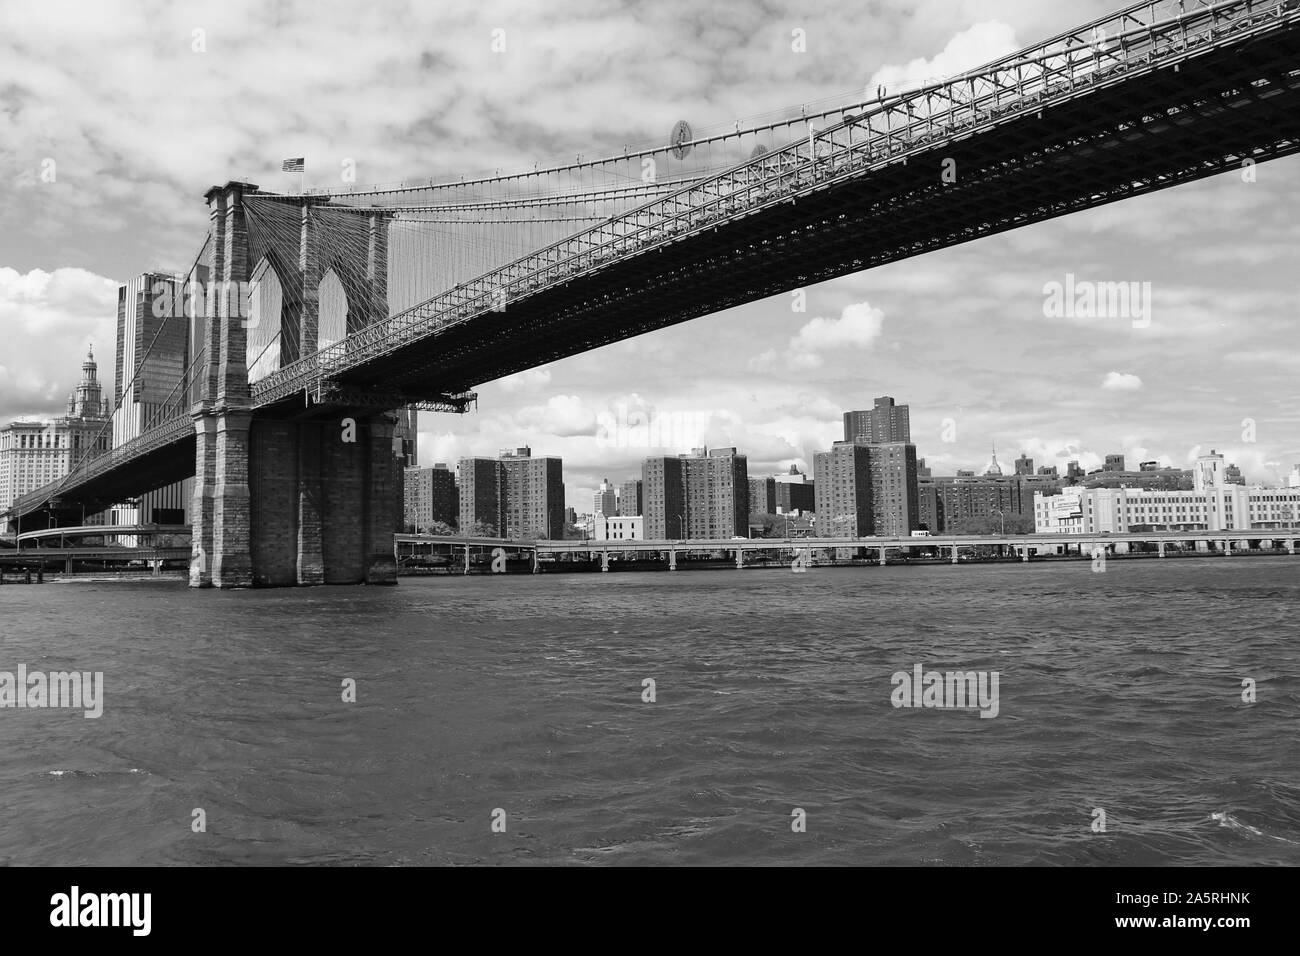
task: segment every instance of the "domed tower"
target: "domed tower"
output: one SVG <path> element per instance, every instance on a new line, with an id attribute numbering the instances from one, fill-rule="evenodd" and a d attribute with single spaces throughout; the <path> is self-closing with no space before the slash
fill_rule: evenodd
<path id="1" fill-rule="evenodd" d="M 97 378 L 97 364 L 93 357 L 93 344 L 88 350 L 87 356 L 82 365 L 82 378 L 69 400 L 69 417 L 101 419 L 107 416 L 107 410 L 102 397 L 102 388 Z"/>
<path id="2" fill-rule="evenodd" d="M 991 476 L 1000 476 L 1003 474 L 1000 465 L 997 460 L 996 455 L 996 448 L 994 444 L 992 451 L 990 463 L 984 475 Z"/>

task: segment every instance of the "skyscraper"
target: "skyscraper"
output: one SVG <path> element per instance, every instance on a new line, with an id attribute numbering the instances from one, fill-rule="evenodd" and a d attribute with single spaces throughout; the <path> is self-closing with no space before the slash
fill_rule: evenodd
<path id="1" fill-rule="evenodd" d="M 593 515 L 616 516 L 617 508 L 615 487 L 605 478 L 594 495 L 593 504 Z"/>
<path id="2" fill-rule="evenodd" d="M 761 514 L 777 514 L 777 494 L 775 477 L 761 477 L 759 478 L 749 478 L 749 510 L 751 518 Z"/>
<path id="3" fill-rule="evenodd" d="M 1108 472 L 1117 472 L 1125 470 L 1125 458 L 1123 454 L 1107 454 L 1105 458 L 1104 470 Z"/>
<path id="4" fill-rule="evenodd" d="M 907 536 L 919 524 L 918 485 L 915 446 L 906 441 L 874 443 L 867 445 L 871 485 L 872 522 L 878 534 L 899 537 Z"/>
<path id="5" fill-rule="evenodd" d="M 871 481 L 870 454 L 867 445 L 853 441 L 835 442 L 829 452 L 815 453 L 814 458 L 816 533 L 818 537 L 859 537 L 874 534 Z"/>
<path id="6" fill-rule="evenodd" d="M 643 512 L 643 481 L 638 479 L 632 479 L 621 484 L 618 497 L 617 507 L 619 516 L 641 516 Z"/>
<path id="7" fill-rule="evenodd" d="M 859 440 L 855 442 L 836 442 L 831 451 L 814 455 L 815 494 L 818 536 L 849 537 L 874 535 L 906 536 L 921 523 L 915 446 L 907 442 L 887 442 L 869 443 Z"/>
<path id="8" fill-rule="evenodd" d="M 685 537 L 685 494 L 682 458 L 659 456 L 645 459 L 642 466 L 642 478 L 645 538 L 653 540 L 681 539 Z"/>
<path id="9" fill-rule="evenodd" d="M 406 407 L 397 410 L 398 418 L 394 431 L 394 453 L 399 459 L 399 467 L 404 468 L 412 468 L 418 466 L 418 411 L 412 407 Z"/>
<path id="10" fill-rule="evenodd" d="M 143 273 L 119 287 L 117 313 L 117 350 L 115 358 L 114 403 L 112 414 L 112 445 L 117 448 L 150 429 L 154 418 L 164 407 L 185 401 L 182 386 L 190 360 L 190 321 L 175 308 L 175 302 L 183 300 L 181 280 L 163 273 Z M 110 513 L 110 524 L 129 525 L 142 523 L 187 524 L 192 509 L 193 479 L 186 479 L 114 505 Z"/>
<path id="11" fill-rule="evenodd" d="M 645 459 L 643 463 L 644 531 L 646 538 L 662 540 L 670 538 L 721 539 L 747 535 L 750 503 L 746 456 L 738 455 L 734 446 L 711 449 L 701 448 L 676 458 L 658 457 Z"/>
<path id="12" fill-rule="evenodd" d="M 522 447 L 512 452 L 503 452 L 499 460 L 504 476 L 505 537 L 509 539 L 562 539 L 564 530 L 564 488 L 562 472 L 562 460 L 558 457 L 532 457 L 530 448 Z"/>
<path id="13" fill-rule="evenodd" d="M 786 474 L 774 476 L 777 513 L 786 514 L 794 512 L 814 512 L 815 505 L 814 483 L 810 480 L 792 464 Z"/>
<path id="14" fill-rule="evenodd" d="M 875 399 L 873 409 L 844 412 L 844 441 L 889 442 L 910 442 L 910 411 L 908 405 L 896 405 L 892 397 L 884 396 Z"/>
<path id="15" fill-rule="evenodd" d="M 681 456 L 686 492 L 686 519 L 688 537 L 698 539 L 727 539 L 737 536 L 748 537 L 749 492 L 747 456 L 737 454 L 736 447 L 696 448 L 690 456 Z"/>
<path id="16" fill-rule="evenodd" d="M 495 459 L 474 457 L 460 459 L 458 466 L 459 527 L 461 534 L 468 536 L 482 534 L 493 537 L 503 536 L 506 525 L 504 511 L 505 488 L 504 473 L 499 461 Z"/>
<path id="17" fill-rule="evenodd" d="M 1015 475 L 1019 476 L 1024 475 L 1034 475 L 1034 460 L 1023 453 L 1015 461 Z"/>
<path id="18" fill-rule="evenodd" d="M 404 525 L 417 531 L 423 531 L 435 523 L 441 523 L 453 528 L 458 524 L 459 498 L 454 475 L 445 463 L 437 463 L 431 468 L 410 467 L 405 469 L 403 490 L 404 504 Z"/>

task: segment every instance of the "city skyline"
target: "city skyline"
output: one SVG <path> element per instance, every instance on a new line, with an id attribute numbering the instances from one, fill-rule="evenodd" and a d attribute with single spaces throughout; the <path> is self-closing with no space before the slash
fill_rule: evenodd
<path id="1" fill-rule="evenodd" d="M 1154 461 L 1162 470 L 1170 468 L 1187 470 L 1197 459 L 1205 456 L 1206 451 L 1198 446 L 1194 455 L 1185 467 L 1173 461 L 1166 455 L 1160 455 L 1137 462 L 1129 458 L 1126 453 L 1105 452 L 1094 455 L 1102 464 L 1094 466 L 1084 464 L 1080 458 L 1053 459 L 1049 462 L 1038 459 L 1024 450 L 1019 450 L 1009 466 L 1004 465 L 994 444 L 990 457 L 985 462 L 982 470 L 978 464 L 972 467 L 958 466 L 950 471 L 938 471 L 918 449 L 917 462 L 936 478 L 970 476 L 983 476 L 994 474 L 1018 477 L 1022 474 L 1033 476 L 1040 474 L 1039 468 L 1045 465 L 1055 468 L 1063 486 L 1069 484 L 1067 465 L 1079 461 L 1081 475 L 1091 475 L 1101 472 L 1127 471 L 1138 472 L 1140 466 Z M 627 484 L 640 482 L 641 467 L 648 458 L 687 458 L 701 448 L 710 447 L 706 445 L 673 453 L 665 449 L 664 454 L 646 456 L 641 459 L 631 476 L 618 476 L 609 484 L 608 492 L 614 499 L 615 504 L 610 514 L 635 514 L 624 509 L 623 493 Z M 1225 464 L 1239 476 L 1242 484 L 1270 488 L 1294 487 L 1295 475 L 1300 472 L 1300 462 L 1283 468 L 1276 482 L 1270 484 L 1251 479 L 1242 473 L 1238 463 L 1212 446 L 1210 453 L 1216 452 L 1225 458 Z M 583 501 L 590 501 L 602 491 L 600 486 L 593 489 L 574 488 L 568 480 L 570 473 L 567 469 L 560 473 L 561 486 L 564 490 L 564 508 L 571 507 L 580 514 L 596 514 L 599 509 L 594 506 L 588 511 L 581 507 Z M 833 450 L 834 446 L 844 444 L 843 440 L 837 439 L 821 451 L 814 452 L 814 461 L 805 463 L 800 459 L 794 459 L 781 471 L 760 470 L 747 472 L 751 480 L 784 476 L 793 468 L 805 473 L 811 481 L 816 479 L 815 459 Z M 16 419 L 11 423 L 0 422 L 0 428 L 12 425 L 39 425 L 47 421 L 54 421 L 59 416 L 43 416 L 35 418 Z M 472 452 L 450 465 L 454 474 L 459 476 L 461 462 L 473 460 L 488 460 L 489 456 Z M 428 462 L 422 459 L 410 466 L 410 470 L 427 470 L 434 467 L 448 467 L 448 462 Z M 496 451 L 504 458 L 513 457 L 516 449 L 521 453 L 531 450 L 524 446 L 507 447 Z M 105 399 L 105 412 L 117 417 L 118 409 L 113 400 Z M 896 400 L 895 396 L 887 395 L 873 399 L 877 408 L 883 403 L 893 404 Z M 846 409 L 841 415 L 843 426 L 847 430 L 850 416 L 864 413 Z M 140 291 L 138 280 L 119 290 L 130 299 L 130 290 Z M 909 403 L 897 403 L 906 420 Z M 1026 461 L 1033 470 L 1021 473 L 1020 466 Z M 105 388 L 101 379 L 98 384 L 107 394 L 117 388 Z M 608 476 L 601 476 L 601 487 L 610 480 Z M 543 453 L 537 457 L 563 458 Z M 115 436 L 111 443 L 114 447 L 121 442 Z M 120 367 L 123 360 L 119 354 L 115 364 Z M 93 342 L 87 348 L 93 354 Z M 740 452 L 745 457 L 745 451 L 741 447 Z M 70 393 L 77 391 L 78 385 Z"/>
<path id="2" fill-rule="evenodd" d="M 890 393 L 911 404 L 913 440 L 936 474 L 983 466 L 991 440 L 1002 449 L 1004 471 L 1022 451 L 1040 463 L 1078 460 L 1089 471 L 1111 453 L 1184 467 L 1212 446 L 1239 464 L 1249 481 L 1278 485 L 1300 457 L 1300 413 L 1290 401 L 1290 370 L 1300 358 L 1287 331 L 1297 305 L 1286 275 L 1295 233 L 1284 203 L 1300 162 L 1292 157 L 1228 174 L 878 268 L 720 313 L 478 386 L 478 410 L 466 416 L 421 415 L 421 466 L 514 445 L 529 445 L 566 460 L 568 505 L 587 501 L 603 477 L 631 477 L 646 454 L 679 454 L 699 445 L 744 447 L 756 475 L 804 467 L 839 436 L 841 414 Z M 204 8 L 207 52 L 191 51 L 192 16 L 165 11 L 148 21 L 109 3 L 50 34 L 41 24 L 0 22 L 0 38 L 35 34 L 52 49 L 75 44 L 79 58 L 45 57 L 46 101 L 38 106 L 24 94 L 33 65 L 29 48 L 1 38 L 0 73 L 23 108 L 6 115 L 15 135 L 0 142 L 12 200 L 0 214 L 0 318 L 10 335 L 0 366 L 0 421 L 56 414 L 73 380 L 63 355 L 111 342 L 117 287 L 144 270 L 187 268 L 204 217 L 197 195 L 235 172 L 274 190 L 296 188 L 297 177 L 278 172 L 282 156 L 307 156 L 307 186 L 330 184 L 343 158 L 356 159 L 358 181 L 389 181 L 420 172 L 531 167 L 532 161 L 660 139 L 679 117 L 701 126 L 881 82 L 899 83 L 979 63 L 1111 8 L 1100 1 L 1058 11 L 1023 2 L 970 2 L 955 9 L 891 4 L 874 11 L 786 9 L 754 36 L 736 36 L 719 13 L 695 11 L 709 30 L 684 28 L 665 6 L 650 23 L 632 24 L 626 11 L 592 14 L 602 41 L 566 41 L 553 27 L 563 12 L 510 13 L 510 49 L 495 60 L 483 38 L 453 14 L 445 32 L 464 41 L 447 64 L 412 42 L 400 51 L 394 108 L 419 118 L 409 143 L 375 120 L 331 141 L 326 134 L 270 134 L 255 121 L 206 151 L 174 135 L 178 118 L 152 112 L 148 69 L 180 69 L 195 85 L 256 83 L 259 44 L 234 22 L 258 22 L 258 10 Z M 1052 308 L 1050 289 L 1089 283 L 1150 283 L 1145 317 L 1088 317 Z M 621 409 L 649 409 L 697 427 L 665 446 L 630 447 L 602 437 L 602 423 L 618 423 Z M 636 41 L 692 50 L 712 29 L 732 39 L 720 55 L 689 57 L 695 72 L 662 88 L 644 83 L 652 59 L 636 53 Z M 162 51 L 150 66 L 115 74 L 84 97 L 59 94 L 60 85 L 129 47 L 110 38 L 144 33 Z M 413 93 L 442 72 L 491 78 L 455 116 L 427 116 Z M 298 79 L 262 94 L 265 117 L 297 114 L 310 97 Z M 528 69 L 545 48 L 554 89 L 537 90 Z M 107 126 L 93 106 L 110 94 L 130 121 Z M 608 83 L 585 87 L 580 79 L 593 57 L 610 68 Z M 760 84 L 738 66 L 760 53 L 771 70 Z M 339 31 L 311 17 L 323 50 L 340 39 Z M 788 39 L 795 28 L 806 29 L 810 54 L 793 53 Z M 57 161 L 57 181 L 41 182 L 39 160 Z M 348 69 L 365 76 L 376 64 L 362 55 Z M 150 182 L 150 203 L 140 203 L 134 177 Z M 480 115 L 502 110 L 519 122 L 486 122 Z M 850 36 L 867 48 L 838 55 Z M 578 116 L 610 116 L 595 130 Z M 529 115 L 547 116 L 541 139 Z M 33 146 L 19 155 L 17 133 Z M 41 121 L 59 108 L 60 124 Z"/>

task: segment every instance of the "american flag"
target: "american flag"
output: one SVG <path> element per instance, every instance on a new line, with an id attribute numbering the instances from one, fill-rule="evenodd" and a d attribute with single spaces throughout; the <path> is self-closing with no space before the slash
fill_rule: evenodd
<path id="1" fill-rule="evenodd" d="M 287 172 L 304 172 L 304 157 L 285 159 L 282 164 L 282 171 Z"/>

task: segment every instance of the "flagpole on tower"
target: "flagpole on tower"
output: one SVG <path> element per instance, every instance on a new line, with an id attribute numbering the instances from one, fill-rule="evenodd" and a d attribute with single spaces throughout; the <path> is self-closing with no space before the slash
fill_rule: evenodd
<path id="1" fill-rule="evenodd" d="M 299 157 L 286 159 L 282 163 L 282 172 L 298 172 L 300 176 L 300 184 L 299 195 L 305 194 L 305 157 Z"/>

